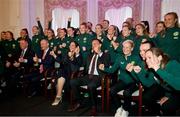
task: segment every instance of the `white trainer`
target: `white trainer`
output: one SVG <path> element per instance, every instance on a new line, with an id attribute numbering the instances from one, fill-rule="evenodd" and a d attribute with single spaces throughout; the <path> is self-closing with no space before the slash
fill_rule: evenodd
<path id="1" fill-rule="evenodd" d="M 123 109 L 121 116 L 122 117 L 128 117 L 129 113 L 130 112 L 126 111 Z"/>
<path id="2" fill-rule="evenodd" d="M 121 117 L 121 115 L 123 110 L 122 106 L 120 107 L 116 110 L 115 117 Z"/>

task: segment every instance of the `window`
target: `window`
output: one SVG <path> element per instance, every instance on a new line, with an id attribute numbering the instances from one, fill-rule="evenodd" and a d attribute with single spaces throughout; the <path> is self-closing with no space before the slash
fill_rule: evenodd
<path id="1" fill-rule="evenodd" d="M 68 19 L 69 17 L 73 18 L 71 20 L 71 26 L 76 28 L 79 27 L 79 12 L 75 9 L 67 9 L 59 8 L 55 8 L 52 12 L 52 26 L 53 30 L 55 30 L 55 34 L 58 27 L 59 28 L 67 28 Z"/>
<path id="2" fill-rule="evenodd" d="M 128 7 L 121 7 L 123 8 L 115 9 L 110 9 L 106 11 L 105 15 L 105 19 L 109 20 L 110 21 L 110 25 L 114 25 L 118 26 L 119 30 L 123 29 L 122 28 L 122 24 L 128 17 L 132 17 L 132 8 Z"/>

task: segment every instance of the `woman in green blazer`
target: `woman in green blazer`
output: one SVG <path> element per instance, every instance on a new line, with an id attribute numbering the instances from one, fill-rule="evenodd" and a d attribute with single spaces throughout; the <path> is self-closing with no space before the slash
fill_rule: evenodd
<path id="1" fill-rule="evenodd" d="M 174 60 L 170 60 L 168 56 L 158 48 L 150 48 L 146 53 L 146 62 L 149 69 L 153 69 L 154 70 L 154 74 L 159 81 L 160 81 L 160 85 L 164 88 L 166 92 L 164 96 L 160 99 L 159 104 L 160 104 L 163 115 L 175 115 L 177 109 L 179 109 L 180 105 L 180 63 Z"/>
<path id="2" fill-rule="evenodd" d="M 129 111 L 131 107 L 131 97 L 132 93 L 138 89 L 138 88 L 135 81 L 132 77 L 130 73 L 126 69 L 126 65 L 129 63 L 136 64 L 138 63 L 140 59 L 139 56 L 133 55 L 132 53 L 134 46 L 134 44 L 132 40 L 127 40 L 122 43 L 123 49 L 123 53 L 121 56 L 117 56 L 117 57 L 114 64 L 110 67 L 104 67 L 104 65 L 103 64 L 99 65 L 99 69 L 103 70 L 105 72 L 109 73 L 113 73 L 118 70 L 118 81 L 115 85 L 110 88 L 110 91 L 112 102 L 115 107 L 116 110 L 119 105 L 120 107 L 119 102 L 120 104 L 118 97 L 117 98 L 117 93 L 122 90 L 124 90 L 123 95 L 125 97 L 124 100 L 124 104 L 118 110 L 122 111 L 119 113 L 123 116 L 127 116 L 129 114 L 128 110 Z"/>

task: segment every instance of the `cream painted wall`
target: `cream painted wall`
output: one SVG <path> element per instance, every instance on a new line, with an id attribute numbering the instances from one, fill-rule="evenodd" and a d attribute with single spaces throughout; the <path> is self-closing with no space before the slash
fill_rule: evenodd
<path id="1" fill-rule="evenodd" d="M 19 6 L 18 1 L 20 0 L 1 0 L 0 3 L 0 17 L 1 15 L 0 22 L 0 31 L 5 30 L 9 30 L 15 32 L 16 32 L 16 30 L 19 24 L 19 9 L 16 9 L 20 7 Z"/>
<path id="2" fill-rule="evenodd" d="M 44 26 L 44 0 L 0 0 L 0 17 L 1 15 L 0 22 L 0 32 L 9 30 L 13 32 L 16 39 L 19 35 L 19 33 L 21 29 L 27 27 L 29 31 L 31 35 L 31 29 L 33 25 L 37 25 L 36 20 L 35 18 L 39 16 L 43 26 Z"/>

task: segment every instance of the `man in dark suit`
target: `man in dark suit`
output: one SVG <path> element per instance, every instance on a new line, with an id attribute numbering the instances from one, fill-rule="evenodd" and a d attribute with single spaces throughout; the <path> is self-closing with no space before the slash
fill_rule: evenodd
<path id="1" fill-rule="evenodd" d="M 41 56 L 39 59 L 37 56 L 33 57 L 34 62 L 39 64 L 40 65 L 39 72 L 42 73 L 48 69 L 55 67 L 54 66 L 55 59 L 54 58 L 51 54 L 50 56 L 51 49 L 49 48 L 49 44 L 48 40 L 44 39 L 42 39 L 40 43 L 41 48 L 42 52 L 41 50 Z"/>
<path id="2" fill-rule="evenodd" d="M 36 54 L 34 58 L 33 56 L 33 60 L 35 64 L 33 65 L 35 65 L 35 69 L 30 73 L 24 77 L 27 82 L 29 83 L 28 88 L 28 96 L 31 97 L 35 95 L 37 90 L 38 89 L 40 80 L 42 79 L 45 71 L 49 69 L 54 68 L 54 64 L 55 60 L 53 56 L 51 55 L 50 54 L 51 50 L 49 49 L 49 45 L 48 40 L 44 39 L 42 39 L 40 43 L 41 47 L 41 55 L 39 56 L 42 56 L 38 58 Z M 48 75 L 50 76 L 51 74 L 49 71 Z"/>
<path id="3" fill-rule="evenodd" d="M 20 79 L 21 76 L 28 73 L 31 67 L 32 69 L 33 65 L 33 59 L 34 53 L 28 45 L 28 41 L 25 39 L 21 39 L 19 44 L 20 46 L 21 51 L 18 54 L 18 58 L 15 60 L 14 61 L 12 65 L 13 65 L 13 66 L 16 70 L 17 71 L 13 73 L 15 74 L 12 74 L 8 80 L 8 90 L 9 92 L 13 92 L 13 88 L 16 87 L 17 83 Z"/>
<path id="4" fill-rule="evenodd" d="M 81 104 L 81 100 L 79 90 L 78 90 L 80 86 L 87 85 L 88 89 L 90 93 L 91 102 L 92 106 L 91 115 L 96 115 L 96 88 L 100 86 L 101 84 L 101 80 L 102 78 L 105 74 L 101 71 L 99 70 L 98 66 L 103 63 L 106 66 L 108 66 L 110 61 L 110 57 L 109 54 L 101 51 L 102 42 L 100 40 L 96 39 L 95 38 L 92 42 L 92 49 L 93 53 L 90 53 L 87 58 L 88 58 L 87 61 L 85 69 L 86 73 L 86 75 L 82 77 L 76 79 L 72 79 L 70 82 L 71 87 L 74 94 L 75 101 L 78 102 L 71 108 L 67 110 L 70 111 L 75 111 L 79 108 Z"/>

